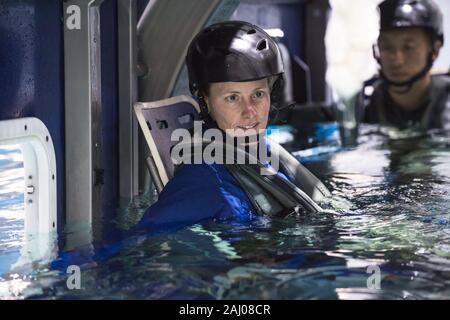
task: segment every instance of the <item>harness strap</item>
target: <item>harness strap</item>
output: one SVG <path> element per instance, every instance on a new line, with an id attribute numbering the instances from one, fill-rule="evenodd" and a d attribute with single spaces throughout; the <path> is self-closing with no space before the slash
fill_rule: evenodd
<path id="1" fill-rule="evenodd" d="M 248 153 L 241 149 L 222 143 L 224 159 L 223 163 L 230 174 L 234 177 L 248 197 L 258 214 L 283 218 L 292 214 L 320 212 L 324 210 L 305 192 L 293 183 L 274 172 L 272 175 L 262 175 L 261 172 L 268 169 L 265 165 Z M 196 152 L 203 151 L 212 141 L 203 141 L 202 148 L 192 146 L 188 149 L 191 153 L 183 155 L 181 164 L 190 163 L 195 157 Z M 295 174 L 295 180 L 302 176 L 307 177 L 316 184 L 321 184 L 321 182 L 309 172 L 305 167 L 299 170 L 304 174 Z M 321 196 L 331 195 L 322 183 L 324 189 L 318 197 L 316 192 L 316 198 L 324 198 Z M 236 163 L 235 159 L 241 159 L 245 159 L 245 164 Z M 234 159 L 228 159 L 228 157 L 232 154 Z M 233 149 L 231 153 L 226 151 L 230 148 Z M 309 190 L 316 190 L 312 185 Z M 176 168 L 179 169 L 180 165 Z"/>

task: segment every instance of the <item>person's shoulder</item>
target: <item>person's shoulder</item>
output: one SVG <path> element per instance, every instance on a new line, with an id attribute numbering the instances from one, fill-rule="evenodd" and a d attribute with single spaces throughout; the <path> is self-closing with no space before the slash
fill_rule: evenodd
<path id="1" fill-rule="evenodd" d="M 359 109 L 360 107 L 360 114 L 359 116 L 360 122 L 369 123 L 379 123 L 379 102 L 384 95 L 385 88 L 382 81 L 379 77 L 375 77 L 365 82 L 360 94 Z"/>
<path id="2" fill-rule="evenodd" d="M 184 201 L 190 202 L 194 201 L 193 197 L 201 197 L 202 201 L 212 206 L 227 207 L 223 211 L 222 216 L 238 213 L 246 212 L 251 209 L 247 196 L 237 181 L 224 164 L 209 163 L 203 163 L 199 164 L 186 164 L 182 166 L 161 193 L 160 198 L 165 200 L 178 198 Z M 192 196 L 186 199 L 187 194 Z"/>
<path id="3" fill-rule="evenodd" d="M 188 187 L 200 189 L 206 189 L 212 191 L 211 188 L 219 186 L 220 177 L 223 173 L 225 169 L 223 165 L 217 164 L 213 164 L 201 163 L 199 164 L 183 164 L 176 172 L 173 178 L 170 180 L 165 189 L 171 189 L 173 185 L 177 190 L 181 187 Z"/>
<path id="4" fill-rule="evenodd" d="M 184 164 L 178 169 L 176 171 L 175 175 L 173 179 L 184 179 L 197 180 L 210 179 L 214 181 L 226 170 L 224 164 L 208 163 L 203 162 L 198 164 Z"/>
<path id="5" fill-rule="evenodd" d="M 450 90 L 450 75 L 446 74 L 437 74 L 432 76 L 433 85 L 439 88 L 446 90 Z"/>
<path id="6" fill-rule="evenodd" d="M 384 90 L 385 90 L 385 86 L 383 86 L 383 82 L 381 78 L 378 76 L 376 76 L 364 82 L 363 86 L 362 93 L 365 97 L 370 98 L 375 95 L 378 94 Z"/>
<path id="7" fill-rule="evenodd" d="M 386 88 L 381 84 L 383 84 L 382 80 L 378 77 L 374 77 L 364 82 L 362 86 L 360 91 L 358 93 L 359 105 L 365 108 L 370 107 L 371 103 L 374 98 L 375 97 L 380 95 L 383 94 L 383 90 Z"/>
<path id="8" fill-rule="evenodd" d="M 212 165 L 203 163 L 201 164 L 186 164 L 179 168 L 174 177 L 169 181 L 160 194 L 158 200 L 146 210 L 137 228 L 148 231 L 163 230 L 167 225 L 180 226 L 189 225 L 208 218 L 230 218 L 233 214 L 228 205 L 221 189 L 220 177 L 221 165 Z"/>

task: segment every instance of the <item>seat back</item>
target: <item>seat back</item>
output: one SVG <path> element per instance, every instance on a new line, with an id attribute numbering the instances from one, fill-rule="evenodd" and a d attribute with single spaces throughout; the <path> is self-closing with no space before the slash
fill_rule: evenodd
<path id="1" fill-rule="evenodd" d="M 174 130 L 179 128 L 192 129 L 194 125 L 194 121 L 200 119 L 198 103 L 190 96 L 182 95 L 162 100 L 150 102 L 137 102 L 134 107 L 138 121 L 150 150 L 151 158 L 147 159 L 150 172 L 157 185 L 158 179 L 164 187 L 174 175 L 175 166 L 171 158 L 171 149 L 178 141 L 171 141 L 171 135 Z"/>

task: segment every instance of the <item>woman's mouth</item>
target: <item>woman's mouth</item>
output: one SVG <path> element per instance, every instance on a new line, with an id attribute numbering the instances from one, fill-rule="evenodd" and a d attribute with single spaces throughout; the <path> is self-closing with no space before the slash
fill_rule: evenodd
<path id="1" fill-rule="evenodd" d="M 240 125 L 236 127 L 239 129 L 241 129 L 245 131 L 248 130 L 255 129 L 259 124 L 259 122 L 257 122 L 252 124 L 246 125 Z"/>

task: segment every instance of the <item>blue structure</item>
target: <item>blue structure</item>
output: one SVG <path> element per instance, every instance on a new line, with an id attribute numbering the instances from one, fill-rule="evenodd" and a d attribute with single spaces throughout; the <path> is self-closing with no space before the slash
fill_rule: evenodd
<path id="1" fill-rule="evenodd" d="M 65 79 L 64 68 L 64 29 L 63 2 L 51 0 L 1 0 L 0 5 L 0 88 L 0 120 L 33 117 L 40 119 L 48 129 L 52 138 L 56 155 L 57 167 L 57 194 L 58 232 L 62 231 L 65 225 L 65 190 L 66 186 L 65 171 L 65 99 L 64 83 Z M 111 218 L 118 204 L 118 117 L 117 18 L 117 0 L 105 0 L 101 7 L 101 41 L 102 84 L 101 88 L 102 108 L 101 118 L 103 179 L 102 186 L 102 211 Z"/>
<path id="2" fill-rule="evenodd" d="M 118 207 L 140 193 L 149 191 L 150 182 L 145 162 L 147 152 L 145 143 L 139 145 L 139 130 L 133 111 L 133 104 L 138 101 L 153 101 L 169 97 L 176 87 L 187 87 L 187 78 L 183 76 L 184 52 L 192 36 L 205 25 L 228 19 L 240 4 L 239 0 L 178 0 L 173 3 L 165 1 L 155 1 L 151 10 L 146 10 L 150 0 L 0 0 L 0 121 L 20 118 L 33 117 L 42 121 L 51 136 L 56 157 L 57 209 L 57 230 L 59 234 L 69 226 L 86 220 L 92 228 L 94 240 L 108 237 L 109 222 L 113 220 Z M 286 31 L 286 44 L 292 53 L 304 58 L 303 34 L 299 32 L 307 6 L 300 1 L 294 4 L 270 4 L 283 18 L 283 24 L 278 26 Z M 190 15 L 179 14 L 189 11 Z M 161 29 L 165 33 L 161 39 Z"/>
<path id="3" fill-rule="evenodd" d="M 58 231 L 64 227 L 64 187 L 65 183 L 64 140 L 65 136 L 64 125 L 64 64 L 62 14 L 62 2 L 47 0 L 43 1 L 35 0 L 1 0 L 0 6 L 0 120 L 28 117 L 37 117 L 46 125 L 53 139 L 57 163 L 57 178 L 58 196 L 57 200 L 58 216 Z"/>

